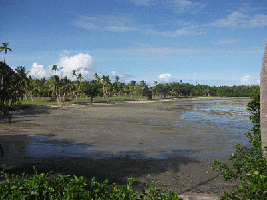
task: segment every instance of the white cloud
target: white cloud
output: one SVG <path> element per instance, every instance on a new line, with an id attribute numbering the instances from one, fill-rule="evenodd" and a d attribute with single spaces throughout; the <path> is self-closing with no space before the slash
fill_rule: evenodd
<path id="1" fill-rule="evenodd" d="M 133 31 L 137 31 L 138 29 L 134 27 L 120 26 L 106 26 L 104 29 L 104 30 L 114 32 L 122 32 Z"/>
<path id="2" fill-rule="evenodd" d="M 62 54 L 59 60 L 56 64 L 58 69 L 56 72 L 52 70 L 52 65 L 48 66 L 48 70 L 44 69 L 42 65 L 38 65 L 37 63 L 33 63 L 33 65 L 30 71 L 29 75 L 30 75 L 34 78 L 42 78 L 44 77 L 48 79 L 49 78 L 53 75 L 57 75 L 61 78 L 62 78 L 66 76 L 70 79 L 72 80 L 76 80 L 76 77 L 72 77 L 72 73 L 74 69 L 75 70 L 77 74 L 81 73 L 84 80 L 91 79 L 93 74 L 92 71 L 93 58 L 88 54 L 87 54 L 80 53 L 71 57 L 70 57 L 63 55 Z"/>
<path id="3" fill-rule="evenodd" d="M 167 83 L 171 81 L 172 80 L 172 76 L 169 74 L 162 74 L 158 76 L 158 80 L 161 82 Z"/>
<path id="4" fill-rule="evenodd" d="M 112 80 L 110 81 L 114 83 L 115 81 L 115 77 L 118 76 L 119 78 L 119 82 L 125 82 L 125 77 L 121 75 L 116 73 L 115 71 L 111 71 L 109 74 L 109 79 Z"/>
<path id="5" fill-rule="evenodd" d="M 220 19 L 213 23 L 207 24 L 210 26 L 222 27 L 235 28 L 242 28 L 259 27 L 266 26 L 267 24 L 267 15 L 255 15 L 249 16 L 251 15 L 245 15 L 237 11 L 236 11 L 228 15 L 226 19 Z"/>
<path id="6" fill-rule="evenodd" d="M 33 63 L 32 67 L 28 74 L 30 76 L 33 78 L 39 78 L 37 79 L 45 78 L 49 78 L 52 74 L 52 72 L 50 72 L 44 69 L 43 66 L 44 65 L 38 65 L 36 61 L 35 63 Z"/>
<path id="7" fill-rule="evenodd" d="M 252 77 L 249 75 L 245 75 L 245 76 L 241 78 L 241 84 L 244 85 L 259 85 L 260 83 L 260 78 L 258 77 Z"/>
<path id="8" fill-rule="evenodd" d="M 241 78 L 241 84 L 244 85 L 250 84 L 250 76 L 249 75 L 245 75 L 245 76 Z"/>
<path id="9" fill-rule="evenodd" d="M 223 38 L 223 39 L 218 40 L 213 43 L 218 44 L 232 44 L 237 43 L 240 41 L 236 39 L 227 39 Z"/>
<path id="10" fill-rule="evenodd" d="M 137 31 L 139 30 L 137 28 L 133 26 L 134 21 L 129 15 L 125 14 L 120 14 L 122 15 L 98 15 L 93 17 L 80 15 L 77 15 L 77 19 L 72 23 L 76 26 L 87 29 L 97 29 L 106 31 L 117 32 Z"/>
<path id="11" fill-rule="evenodd" d="M 257 27 L 266 26 L 267 24 L 267 15 L 255 15 L 249 22 L 250 27 Z"/>
<path id="12" fill-rule="evenodd" d="M 78 74 L 81 73 L 84 79 L 88 79 L 92 74 L 91 69 L 92 71 L 92 66 L 93 58 L 88 54 L 79 53 L 77 55 L 70 57 L 65 56 L 60 58 L 58 63 L 56 63 L 58 68 L 58 72 L 55 72 L 58 74 L 59 72 L 60 77 L 62 77 L 66 76 L 70 79 L 75 81 L 76 77 L 72 77 L 72 73 L 74 69 L 75 70 L 77 75 Z"/>
<path id="13" fill-rule="evenodd" d="M 173 9 L 176 13 L 177 12 L 181 13 L 188 12 L 196 13 L 202 10 L 205 6 L 205 4 L 200 3 L 187 0 L 163 0 L 165 1 L 157 0 L 130 0 L 130 2 L 138 6 L 150 6 L 157 5 L 157 4 L 162 6 L 162 5 L 166 7 L 167 8 Z"/>
<path id="14" fill-rule="evenodd" d="M 184 27 L 178 30 L 174 31 L 166 31 L 161 33 L 161 35 L 171 37 L 178 37 L 182 35 L 199 35 L 204 33 L 198 30 L 195 30 L 196 26 L 192 26 L 190 27 Z"/>

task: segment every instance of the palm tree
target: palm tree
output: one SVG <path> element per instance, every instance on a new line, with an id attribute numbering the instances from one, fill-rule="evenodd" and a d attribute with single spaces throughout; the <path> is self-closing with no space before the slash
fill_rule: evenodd
<path id="1" fill-rule="evenodd" d="M 78 99 L 78 95 L 80 96 L 81 95 L 80 92 L 81 94 L 80 89 L 81 85 L 81 81 L 83 78 L 80 72 L 76 77 L 77 77 L 77 83 L 76 81 L 77 85 L 77 92 L 78 94 L 76 97 L 76 101 Z"/>
<path id="2" fill-rule="evenodd" d="M 76 76 L 76 71 L 74 69 L 72 72 L 72 76 Z"/>
<path id="3" fill-rule="evenodd" d="M 53 65 L 52 70 L 57 71 L 58 70 L 57 65 Z"/>
<path id="4" fill-rule="evenodd" d="M 78 100 L 78 95 L 80 95 L 80 85 L 81 81 L 83 78 L 80 72 L 77 76 L 75 69 L 74 71 L 73 69 L 72 76 L 76 76 L 77 80 L 75 83 L 76 87 L 76 100 Z M 73 94 L 74 96 L 74 91 Z"/>
<path id="5" fill-rule="evenodd" d="M 110 81 L 109 76 L 107 76 L 103 75 L 101 83 L 103 88 L 102 89 L 103 94 L 103 98 L 105 98 L 107 94 L 107 89 L 110 83 Z"/>
<path id="6" fill-rule="evenodd" d="M 94 75 L 94 77 L 98 83 L 99 83 L 101 79 L 96 72 Z"/>
<path id="7" fill-rule="evenodd" d="M 21 66 L 19 68 L 18 66 L 15 70 L 18 76 L 17 79 L 18 94 L 20 99 L 22 100 L 23 98 L 23 94 L 27 93 L 26 92 L 26 87 L 28 83 L 29 82 L 27 77 L 26 74 L 26 68 Z"/>
<path id="8" fill-rule="evenodd" d="M 119 80 L 119 76 L 116 76 L 115 79 L 115 81 L 113 85 L 113 93 L 116 97 L 119 92 L 119 97 L 120 95 L 119 85 L 120 86 Z"/>
<path id="9" fill-rule="evenodd" d="M 0 48 L 0 52 L 4 50 L 5 52 L 5 54 L 6 54 L 8 50 L 11 51 L 11 49 L 7 47 L 9 43 L 10 42 L 5 42 L 7 43 L 2 43 L 2 46 Z M 5 63 L 5 56 L 4 57 L 3 63 Z"/>
<path id="10" fill-rule="evenodd" d="M 56 75 L 52 75 L 54 76 L 51 76 L 50 80 L 51 82 L 53 94 L 54 92 L 56 95 L 57 100 L 59 103 L 59 96 L 58 92 L 59 84 L 59 77 Z"/>
<path id="11" fill-rule="evenodd" d="M 133 98 L 134 101 L 134 97 L 136 86 L 136 81 L 132 80 L 128 85 L 129 85 L 129 89 L 131 94 Z"/>
<path id="12" fill-rule="evenodd" d="M 0 52 L 4 50 L 5 50 L 5 54 L 7 53 L 7 50 L 11 51 L 11 49 L 7 47 L 9 43 L 9 42 L 5 43 L 2 43 L 2 46 L 0 48 Z M 3 81 L 4 75 L 2 74 L 1 80 L 1 84 L 3 84 L 4 80 Z M 3 63 L 5 64 L 5 56 L 4 57 Z"/>
<path id="13" fill-rule="evenodd" d="M 62 80 L 61 78 L 60 85 L 60 90 L 63 94 L 63 98 L 62 101 L 65 102 L 65 99 L 66 93 L 69 93 L 71 89 L 71 80 L 68 79 L 66 75 Z"/>
<path id="14" fill-rule="evenodd" d="M 77 77 L 77 78 L 81 83 L 81 81 L 83 78 L 80 72 Z"/>

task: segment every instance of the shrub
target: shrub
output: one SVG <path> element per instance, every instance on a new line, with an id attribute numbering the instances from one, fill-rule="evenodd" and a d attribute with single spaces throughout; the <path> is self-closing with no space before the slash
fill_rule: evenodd
<path id="1" fill-rule="evenodd" d="M 245 133 L 249 140 L 251 146 L 243 148 L 238 143 L 236 146 L 236 152 L 231 154 L 228 159 L 232 162 L 232 167 L 231 167 L 224 163 L 219 162 L 216 158 L 215 161 L 214 159 L 212 169 L 221 172 L 223 176 L 226 181 L 236 181 L 238 178 L 241 182 L 241 183 L 236 190 L 235 190 L 230 194 L 226 193 L 219 199 L 267 199 L 267 164 L 266 157 L 263 156 L 261 141 L 260 122 L 260 95 L 258 94 L 251 95 L 252 101 L 248 104 L 247 108 L 251 113 L 251 119 L 253 126 L 250 132 Z"/>
<path id="2" fill-rule="evenodd" d="M 108 181 L 107 179 L 101 184 L 97 182 L 93 177 L 89 183 L 85 178 L 81 177 L 66 175 L 62 175 L 57 177 L 51 178 L 51 174 L 37 174 L 37 170 L 35 170 L 35 175 L 29 178 L 24 174 L 22 174 L 22 179 L 18 179 L 18 176 L 11 175 L 11 179 L 8 173 L 2 172 L 6 179 L 6 181 L 0 185 L 0 192 L 1 196 L 0 199 L 26 199 L 24 200 L 32 199 L 36 199 L 40 200 L 47 199 L 55 199 L 60 200 L 77 199 L 104 200 L 102 199 L 113 200 L 124 200 L 129 199 L 133 200 L 144 199 L 154 200 L 158 199 L 165 200 L 169 199 L 174 200 L 179 200 L 178 195 L 173 192 L 165 193 L 162 188 L 155 188 L 155 181 L 151 188 L 148 184 L 148 191 L 143 190 L 141 197 L 137 197 L 137 193 L 132 187 L 132 183 L 135 179 L 129 178 L 126 185 L 117 186 L 116 184 L 112 184 L 112 190 L 108 191 L 107 187 Z"/>

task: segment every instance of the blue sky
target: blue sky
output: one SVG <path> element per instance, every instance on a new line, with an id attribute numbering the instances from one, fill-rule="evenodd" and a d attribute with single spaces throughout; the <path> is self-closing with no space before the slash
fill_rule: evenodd
<path id="1" fill-rule="evenodd" d="M 46 77 L 56 74 L 73 79 L 70 74 L 74 70 L 83 75 L 84 79 L 92 80 L 93 74 L 108 75 L 113 80 L 115 75 L 119 76 L 121 81 L 126 83 L 132 80 L 140 81 L 145 80 L 151 87 L 155 81 L 164 82 L 184 81 L 192 84 L 223 85 L 250 85 L 259 84 L 260 73 L 264 49 L 267 38 L 267 4 L 265 0 L 249 0 L 245 1 L 239 0 L 153 0 L 75 0 L 40 1 L 32 0 L 0 0 L 0 7 L 1 30 L 0 34 L 1 43 L 9 41 L 9 46 L 13 51 L 6 54 L 6 62 L 10 67 L 25 66 L 30 75 L 37 78 Z M 57 64 L 59 69 L 57 72 L 51 72 L 52 64 Z M 4 53 L 0 52 L 0 60 Z"/>

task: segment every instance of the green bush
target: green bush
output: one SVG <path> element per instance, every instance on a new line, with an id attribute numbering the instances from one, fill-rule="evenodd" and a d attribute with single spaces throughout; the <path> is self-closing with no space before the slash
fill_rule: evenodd
<path id="1" fill-rule="evenodd" d="M 212 169 L 221 172 L 223 176 L 226 181 L 235 181 L 239 179 L 241 183 L 236 190 L 229 194 L 225 193 L 220 199 L 255 199 L 259 200 L 263 199 L 267 199 L 267 164 L 266 157 L 263 156 L 260 127 L 260 94 L 254 94 L 251 96 L 252 100 L 248 105 L 247 108 L 251 113 L 251 119 L 253 126 L 250 132 L 245 133 L 249 140 L 251 146 L 243 148 L 238 143 L 236 146 L 236 152 L 231 154 L 228 159 L 233 163 L 231 167 L 224 163 L 220 163 L 216 158 L 213 163 Z"/>
<path id="2" fill-rule="evenodd" d="M 6 179 L 6 181 L 0 185 L 0 192 L 1 196 L 0 199 L 7 199 L 11 200 L 16 199 L 26 199 L 24 200 L 33 199 L 39 200 L 48 199 L 66 200 L 71 199 L 88 199 L 101 200 L 105 199 L 112 200 L 124 200 L 128 199 L 133 200 L 143 199 L 154 200 L 158 199 L 165 200 L 169 199 L 174 200 L 179 200 L 178 195 L 173 192 L 165 193 L 162 188 L 156 188 L 154 182 L 151 188 L 148 184 L 148 191 L 143 190 L 141 195 L 137 198 L 137 193 L 132 187 L 133 178 L 129 178 L 126 185 L 117 186 L 116 184 L 112 184 L 112 189 L 109 191 L 107 188 L 107 180 L 101 184 L 97 182 L 94 177 L 89 183 L 85 178 L 75 176 L 71 177 L 70 175 L 64 175 L 52 178 L 51 179 L 51 174 L 44 174 L 42 173 L 38 175 L 36 169 L 35 172 L 36 174 L 32 177 L 28 178 L 22 173 L 22 179 L 18 179 L 18 176 L 11 175 L 11 179 L 8 173 L 2 172 Z"/>

